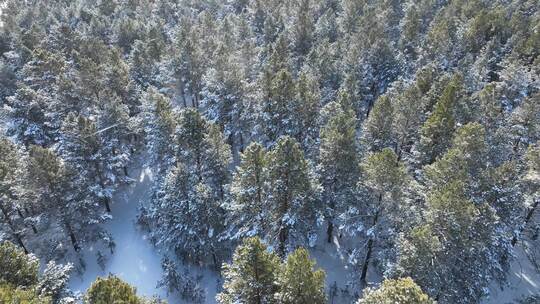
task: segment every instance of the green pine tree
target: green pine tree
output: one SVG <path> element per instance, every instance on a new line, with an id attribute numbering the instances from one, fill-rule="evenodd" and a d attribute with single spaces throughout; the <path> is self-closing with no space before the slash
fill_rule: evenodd
<path id="1" fill-rule="evenodd" d="M 443 91 L 437 102 L 433 111 L 421 128 L 420 132 L 421 136 L 419 149 L 421 154 L 422 161 L 425 163 L 432 163 L 450 147 L 453 133 L 455 129 L 456 118 L 455 113 L 457 106 L 461 85 L 460 78 L 456 76 L 450 82 Z"/>
<path id="2" fill-rule="evenodd" d="M 0 273 L 0 284 L 9 284 L 13 286 L 25 287 L 29 287 L 36 284 L 38 279 L 39 260 L 34 256 L 25 254 L 23 250 L 11 243 L 6 241 L 0 244 L 0 269 L 3 269 Z"/>
<path id="3" fill-rule="evenodd" d="M 265 190 L 267 179 L 267 165 L 266 152 L 263 146 L 254 142 L 249 145 L 241 155 L 241 159 L 240 164 L 237 168 L 232 181 L 230 191 L 233 199 L 228 207 L 233 224 L 237 230 L 234 236 L 236 238 L 246 236 L 261 235 L 265 230 L 265 210 L 266 194 Z"/>
<path id="4" fill-rule="evenodd" d="M 268 250 L 258 237 L 244 239 L 241 245 L 236 248 L 231 264 L 224 264 L 222 272 L 224 277 L 223 292 L 217 295 L 217 299 L 219 303 L 252 303 L 256 304 L 271 303 L 278 303 L 273 297 L 278 289 L 276 278 L 279 272 L 280 262 L 278 256 Z"/>
<path id="5" fill-rule="evenodd" d="M 290 304 L 322 304 L 326 303 L 325 283 L 325 272 L 320 269 L 315 269 L 316 262 L 310 259 L 307 249 L 299 248 L 290 254 L 284 262 L 278 275 L 277 281 L 279 285 L 279 291 L 276 295 L 277 303 Z"/>
<path id="6" fill-rule="evenodd" d="M 406 173 L 404 164 L 398 160 L 397 155 L 389 148 L 384 148 L 382 151 L 369 155 L 362 164 L 364 175 L 363 183 L 375 193 L 376 199 L 368 205 L 368 211 L 372 220 L 364 259 L 360 276 L 360 281 L 365 287 L 369 265 L 378 236 L 377 229 L 381 219 L 387 219 L 386 224 L 393 226 L 393 220 L 398 212 L 398 207 L 408 178 Z"/>
<path id="7" fill-rule="evenodd" d="M 307 162 L 298 142 L 291 137 L 285 136 L 279 139 L 275 146 L 267 155 L 269 185 L 267 196 L 268 200 L 267 207 L 270 212 L 266 223 L 273 243 L 277 242 L 277 250 L 281 257 L 285 257 L 286 249 L 296 242 L 305 243 L 309 229 L 312 229 L 315 222 L 315 216 L 318 208 L 315 203 L 315 193 Z"/>
<path id="8" fill-rule="evenodd" d="M 403 304 L 432 304 L 436 303 L 425 294 L 422 290 L 411 278 L 403 278 L 399 279 L 386 279 L 378 289 L 369 289 L 365 291 L 363 297 L 356 304 L 392 304 L 396 303 Z"/>
<path id="9" fill-rule="evenodd" d="M 88 304 L 124 303 L 127 304 L 143 304 L 142 300 L 136 295 L 136 289 L 115 276 L 110 275 L 107 277 L 100 277 L 95 280 L 87 291 L 85 296 L 84 303 Z"/>
<path id="10" fill-rule="evenodd" d="M 334 226 L 334 220 L 337 215 L 342 213 L 344 209 L 355 201 L 355 189 L 359 176 L 359 170 L 358 149 L 356 139 L 356 119 L 353 110 L 342 110 L 339 106 L 335 107 L 327 105 L 325 108 L 334 110 L 326 123 L 322 128 L 320 134 L 319 160 L 318 169 L 321 178 L 321 182 L 323 189 L 322 197 L 324 202 L 326 202 L 326 214 L 328 222 L 327 235 L 327 241 L 331 243 Z"/>
<path id="11" fill-rule="evenodd" d="M 378 98 L 374 105 L 372 110 L 365 123 L 364 130 L 364 140 L 370 151 L 379 151 L 387 147 L 392 147 L 395 145 L 395 141 L 393 131 L 394 110 L 390 98 L 384 95 Z"/>

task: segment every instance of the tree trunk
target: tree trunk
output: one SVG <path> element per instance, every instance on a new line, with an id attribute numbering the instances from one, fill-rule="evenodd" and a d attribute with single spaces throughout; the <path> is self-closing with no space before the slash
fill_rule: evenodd
<path id="1" fill-rule="evenodd" d="M 79 248 L 78 242 L 72 228 L 71 224 L 68 222 L 65 223 L 65 224 L 71 241 L 74 249 L 77 252 L 81 251 L 80 250 L 80 246 Z"/>
<path id="2" fill-rule="evenodd" d="M 95 161 L 94 165 L 101 189 L 103 190 L 105 189 L 105 185 L 103 177 L 98 163 L 96 162 Z M 110 213 L 111 211 L 109 198 L 107 197 L 106 197 L 102 200 L 107 212 Z"/>
<path id="3" fill-rule="evenodd" d="M 282 225 L 279 231 L 279 238 L 278 253 L 281 258 L 284 259 L 286 254 L 285 245 L 288 237 L 288 233 L 287 228 Z"/>
<path id="4" fill-rule="evenodd" d="M 518 240 L 519 235 L 521 234 L 528 224 L 529 222 L 532 218 L 536 209 L 538 206 L 540 202 L 540 200 L 538 200 L 533 203 L 533 204 L 529 209 L 525 218 L 523 226 L 519 229 L 519 233 L 515 236 L 513 238 L 511 242 L 512 246 L 515 246 Z"/>
<path id="5" fill-rule="evenodd" d="M 327 241 L 328 243 L 332 243 L 332 238 L 334 226 L 332 219 L 330 219 L 328 220 L 327 235 Z"/>
<path id="6" fill-rule="evenodd" d="M 242 132 L 240 132 L 239 135 L 240 147 L 239 145 L 239 150 L 242 154 L 244 151 L 244 140 Z"/>
<path id="7" fill-rule="evenodd" d="M 29 252 L 23 242 L 22 239 L 21 235 L 19 234 L 15 228 L 13 223 L 7 212 L 3 206 L 3 202 L 1 200 L 0 202 L 0 210 L 2 211 L 3 215 L 6 220 L 6 222 L 12 231 L 13 236 L 17 242 L 24 251 L 27 255 Z"/>
<path id="8" fill-rule="evenodd" d="M 212 256 L 213 262 L 215 270 L 217 271 L 219 269 L 218 264 L 218 262 L 216 254 L 213 249 Z"/>
<path id="9" fill-rule="evenodd" d="M 373 236 L 370 236 L 367 245 L 367 250 L 363 265 L 360 279 L 362 286 L 366 286 L 368 284 L 367 283 L 366 279 L 373 248 L 375 243 Z M 380 211 L 379 207 L 382 200 L 382 194 L 380 194 L 379 193 L 377 210 L 374 216 L 372 227 L 373 228 L 375 228 L 376 224 L 377 224 Z"/>
<path id="10" fill-rule="evenodd" d="M 103 200 L 106 210 L 109 213 L 111 213 L 110 200 L 108 197 L 105 197 Z"/>
<path id="11" fill-rule="evenodd" d="M 124 166 L 123 168 L 125 176 L 128 177 L 129 177 L 127 166 Z"/>

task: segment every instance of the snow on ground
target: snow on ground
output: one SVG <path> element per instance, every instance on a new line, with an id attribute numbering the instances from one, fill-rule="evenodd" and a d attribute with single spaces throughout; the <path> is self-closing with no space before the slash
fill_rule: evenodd
<path id="1" fill-rule="evenodd" d="M 113 236 L 116 243 L 116 247 L 113 255 L 109 257 L 104 269 L 100 268 L 96 260 L 96 253 L 99 248 L 91 247 L 84 254 L 84 259 L 86 263 L 86 270 L 82 276 L 73 275 L 70 284 L 71 289 L 83 293 L 98 276 L 105 276 L 110 273 L 114 274 L 136 287 L 138 294 L 148 296 L 156 295 L 168 300 L 169 304 L 186 303 L 174 296 L 168 297 L 165 290 L 156 288 L 157 283 L 161 278 L 161 255 L 152 245 L 144 233 L 137 229 L 136 220 L 139 205 L 147 203 L 150 197 L 153 177 L 150 168 L 137 169 L 131 169 L 130 175 L 136 179 L 132 185 L 125 186 L 114 195 L 112 207 L 113 219 L 106 224 L 106 228 Z M 337 287 L 338 291 L 336 296 L 330 299 L 332 304 L 350 303 L 352 298 L 340 292 L 347 289 L 346 284 L 350 279 L 346 256 L 338 238 L 331 244 L 326 243 L 321 236 L 315 248 L 311 248 L 311 256 L 317 260 L 317 266 L 326 271 L 326 278 L 327 288 Z M 495 286 L 490 287 L 491 297 L 482 304 L 502 304 L 509 303 L 526 295 L 540 293 L 540 275 L 526 257 L 522 250 L 518 248 L 517 256 L 512 265 L 507 284 L 502 290 Z M 202 275 L 201 285 L 206 289 L 206 303 L 215 303 L 215 296 L 220 285 L 216 273 L 206 269 L 190 267 L 192 271 Z"/>
<path id="2" fill-rule="evenodd" d="M 511 264 L 511 268 L 508 275 L 507 285 L 503 286 L 502 291 L 500 287 L 494 286 L 490 287 L 491 297 L 482 302 L 485 304 L 499 304 L 514 303 L 514 301 L 523 297 L 535 294 L 540 294 L 540 274 L 529 260 L 521 247 L 516 247 L 516 257 Z"/>
<path id="3" fill-rule="evenodd" d="M 132 177 L 136 177 L 134 184 L 119 189 L 113 198 L 112 211 L 113 219 L 106 224 L 106 228 L 114 238 L 116 245 L 113 255 L 109 257 L 104 270 L 99 267 L 96 258 L 97 248 L 91 246 L 84 254 L 84 260 L 86 264 L 86 270 L 82 276 L 73 275 L 69 287 L 74 291 L 82 292 L 86 291 L 94 280 L 100 276 L 106 276 L 110 273 L 116 275 L 137 288 L 137 294 L 147 296 L 157 295 L 168 300 L 168 304 L 185 303 L 174 296 L 168 297 L 165 290 L 156 288 L 157 283 L 161 278 L 162 273 L 161 264 L 161 255 L 153 246 L 144 233 L 137 229 L 136 219 L 140 203 L 146 204 L 151 196 L 152 173 L 149 168 L 132 169 L 130 173 Z M 216 285 L 217 276 L 210 271 L 198 269 L 203 276 L 201 284 L 207 288 L 206 303 L 215 303 Z"/>
<path id="4" fill-rule="evenodd" d="M 138 294 L 149 296 L 155 294 L 165 298 L 165 291 L 154 288 L 161 277 L 161 271 L 160 256 L 142 233 L 136 227 L 135 222 L 139 203 L 149 199 L 152 176 L 148 170 L 138 170 L 130 174 L 137 174 L 138 178 L 133 185 L 127 186 L 119 190 L 113 198 L 112 211 L 113 219 L 106 224 L 106 229 L 113 235 L 116 245 L 114 253 L 107 262 L 104 271 L 99 267 L 96 260 L 96 248 L 91 247 L 84 254 L 84 259 L 86 263 L 86 270 L 82 277 L 73 276 L 70 283 L 71 290 L 84 292 L 98 276 L 105 276 L 110 273 L 117 275 L 137 288 Z"/>

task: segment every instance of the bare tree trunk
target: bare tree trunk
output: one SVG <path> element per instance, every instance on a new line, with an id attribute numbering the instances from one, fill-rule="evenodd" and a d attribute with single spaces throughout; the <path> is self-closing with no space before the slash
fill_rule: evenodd
<path id="1" fill-rule="evenodd" d="M 6 220 L 6 222 L 12 231 L 13 236 L 19 245 L 24 250 L 25 254 L 28 254 L 29 252 L 23 242 L 22 239 L 21 235 L 16 230 L 12 221 L 4 207 L 2 201 L 0 201 L 0 210 L 2 211 L 3 215 Z"/>
<path id="2" fill-rule="evenodd" d="M 96 172 L 98 176 L 99 182 L 101 189 L 105 190 L 105 185 L 103 177 L 101 171 L 97 162 L 94 163 L 94 164 Z M 102 200 L 107 212 L 110 213 L 111 211 L 110 205 L 110 201 L 108 197 L 104 197 Z"/>
<path id="3" fill-rule="evenodd" d="M 283 226 L 283 224 L 282 222 L 279 232 L 279 238 L 278 253 L 281 258 L 284 259 L 286 254 L 285 245 L 288 238 L 288 232 L 287 228 Z"/>
<path id="4" fill-rule="evenodd" d="M 79 248 L 78 242 L 75 235 L 71 225 L 70 223 L 66 221 L 65 224 L 71 241 L 74 249 L 77 252 L 81 251 L 80 250 L 80 246 Z"/>
<path id="5" fill-rule="evenodd" d="M 360 279 L 362 286 L 366 286 L 368 284 L 367 283 L 366 279 L 373 248 L 375 243 L 373 236 L 370 236 L 368 240 L 367 246 L 367 250 L 363 265 Z M 373 221 L 372 228 L 374 228 L 377 224 L 380 211 L 379 206 L 382 200 L 382 194 L 379 194 L 378 201 L 377 211 L 375 213 Z"/>
<path id="6" fill-rule="evenodd" d="M 532 218 L 536 209 L 538 206 L 540 202 L 540 200 L 538 200 L 533 203 L 533 204 L 529 209 L 525 218 L 523 226 L 519 229 L 519 233 L 515 236 L 513 238 L 511 242 L 512 246 L 515 246 L 516 242 L 517 243 L 519 235 L 521 234 L 528 224 L 529 222 Z"/>
<path id="7" fill-rule="evenodd" d="M 244 151 L 244 140 L 242 132 L 239 133 L 239 137 L 240 145 L 239 150 L 242 154 Z"/>
<path id="8" fill-rule="evenodd" d="M 327 235 L 327 242 L 330 243 L 332 242 L 333 231 L 334 227 L 333 221 L 330 219 L 328 220 Z"/>

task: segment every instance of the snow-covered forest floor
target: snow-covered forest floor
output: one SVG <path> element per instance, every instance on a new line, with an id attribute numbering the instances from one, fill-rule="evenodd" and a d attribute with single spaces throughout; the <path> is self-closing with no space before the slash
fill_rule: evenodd
<path id="1" fill-rule="evenodd" d="M 152 296 L 156 295 L 172 304 L 186 302 L 173 295 L 168 295 L 164 288 L 155 288 L 162 276 L 161 259 L 161 253 L 152 245 L 145 232 L 139 229 L 136 222 L 140 204 L 146 205 L 150 199 L 153 177 L 152 169 L 142 165 L 145 159 L 140 159 L 130 170 L 130 175 L 134 180 L 132 184 L 124 186 L 114 195 L 112 207 L 113 219 L 106 224 L 106 229 L 113 235 L 116 245 L 114 252 L 107 261 L 103 270 L 97 263 L 95 246 L 89 247 L 84 254 L 86 269 L 82 276 L 73 275 L 69 286 L 73 291 L 83 293 L 97 277 L 112 274 L 116 275 L 137 288 L 137 294 L 147 296 Z M 483 301 L 484 304 L 503 304 L 510 303 L 525 296 L 540 293 L 540 274 L 526 256 L 520 247 L 508 273 L 508 284 L 502 288 L 493 284 L 490 288 L 491 297 Z M 328 244 L 321 238 L 315 247 L 310 249 L 312 257 L 316 259 L 317 265 L 326 271 L 326 285 L 330 289 L 336 289 L 336 294 L 328 297 L 330 303 L 343 303 L 350 302 L 355 298 L 352 294 L 348 297 L 346 284 L 350 280 L 346 256 L 342 251 L 344 247 L 335 237 L 333 244 Z M 215 297 L 221 284 L 217 273 L 207 269 L 196 269 L 191 275 L 202 275 L 201 284 L 206 293 L 205 303 L 216 303 Z"/>
<path id="2" fill-rule="evenodd" d="M 113 236 L 116 244 L 115 250 L 103 269 L 98 265 L 96 257 L 96 248 L 90 246 L 85 253 L 86 270 L 82 276 L 74 275 L 71 279 L 71 288 L 76 291 L 84 292 L 98 276 L 102 276 L 113 273 L 137 287 L 139 293 L 145 295 L 154 295 L 157 289 L 161 298 L 166 295 L 164 291 L 155 288 L 157 282 L 161 276 L 161 268 L 159 254 L 141 231 L 137 229 L 136 222 L 137 212 L 139 203 L 144 203 L 149 199 L 152 177 L 150 169 L 138 167 L 129 173 L 136 179 L 133 184 L 125 186 L 116 193 L 113 199 L 112 211 L 113 219 L 107 223 L 107 228 Z"/>
<path id="3" fill-rule="evenodd" d="M 516 251 L 516 258 L 511 264 L 511 268 L 508 275 L 507 285 L 502 290 L 496 286 L 491 286 L 491 297 L 483 302 L 486 304 L 511 303 L 517 299 L 521 299 L 522 297 L 540 293 L 540 274 L 524 253 L 523 248 L 518 248 Z"/>

